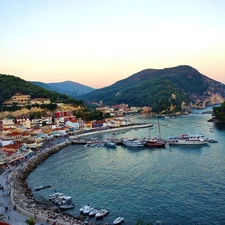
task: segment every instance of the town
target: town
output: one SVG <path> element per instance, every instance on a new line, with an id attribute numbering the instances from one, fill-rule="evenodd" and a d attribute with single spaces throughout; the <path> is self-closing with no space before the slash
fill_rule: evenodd
<path id="1" fill-rule="evenodd" d="M 142 113 L 148 113 L 150 109 L 147 107 L 133 107 L 129 108 L 127 104 L 121 104 L 111 107 L 103 105 L 101 101 L 97 109 L 95 110 L 100 110 L 104 114 L 108 113 L 111 117 L 100 120 L 84 121 L 84 120 L 73 115 L 73 112 L 61 103 L 57 104 L 64 110 L 56 110 L 50 115 L 43 115 L 37 118 L 30 119 L 29 114 L 6 117 L 1 118 L 0 123 L 0 167 L 4 167 L 8 164 L 15 162 L 19 159 L 24 157 L 32 152 L 37 151 L 43 147 L 43 144 L 57 138 L 66 138 L 73 137 L 79 134 L 90 133 L 90 132 L 125 127 L 134 125 L 130 120 L 130 116 Z M 24 107 L 29 104 L 31 105 L 36 104 L 40 105 L 50 103 L 50 99 L 30 99 L 30 95 L 23 95 L 18 93 L 13 96 L 11 100 L 6 101 L 5 104 L 11 105 L 15 103 L 22 107 Z"/>

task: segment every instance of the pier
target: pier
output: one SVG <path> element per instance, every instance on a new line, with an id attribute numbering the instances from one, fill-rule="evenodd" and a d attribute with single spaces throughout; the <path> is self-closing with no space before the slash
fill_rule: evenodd
<path id="1" fill-rule="evenodd" d="M 88 132 L 80 134 L 70 137 L 71 141 L 71 144 L 84 144 L 82 145 L 91 144 L 97 144 L 102 143 L 106 140 L 102 140 L 95 138 L 83 138 L 83 136 L 86 136 L 91 135 L 95 133 L 112 132 L 112 133 L 119 132 L 127 131 L 133 129 L 145 128 L 149 127 L 153 127 L 153 124 L 136 124 L 134 125 L 133 125 L 121 127 L 116 128 L 100 129 L 91 130 Z M 82 136 L 82 139 L 79 137 Z"/>

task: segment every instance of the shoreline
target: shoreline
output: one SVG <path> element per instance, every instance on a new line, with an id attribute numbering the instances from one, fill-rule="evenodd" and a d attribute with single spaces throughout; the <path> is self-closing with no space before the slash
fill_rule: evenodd
<path id="1" fill-rule="evenodd" d="M 42 151 L 37 153 L 27 161 L 21 162 L 19 166 L 15 167 L 11 172 L 9 172 L 12 168 L 8 171 L 7 170 L 0 175 L 1 181 L 5 180 L 4 176 L 6 176 L 6 181 L 10 180 L 8 184 L 8 193 L 7 194 L 10 200 L 11 205 L 12 209 L 11 212 L 17 212 L 24 215 L 24 222 L 31 217 L 38 221 L 45 222 L 45 224 L 57 224 L 66 225 L 75 224 L 73 225 L 84 224 L 81 218 L 76 218 L 69 214 L 65 213 L 57 213 L 53 210 L 44 206 L 44 205 L 40 203 L 34 198 L 31 189 L 27 186 L 26 180 L 31 172 L 38 166 L 44 162 L 49 156 L 58 152 L 62 149 L 66 147 L 72 143 L 68 139 L 64 142 L 58 143 L 51 147 L 43 149 Z M 86 133 L 82 133 L 75 136 L 78 138 L 84 136 L 92 135 L 97 133 L 110 132 L 128 129 L 137 128 L 144 128 L 154 126 L 151 124 L 138 124 L 130 126 L 102 130 L 98 130 Z M 12 220 L 8 218 L 8 222 L 12 222 Z M 5 201 L 5 205 L 10 203 Z M 15 224 L 18 225 L 18 220 Z M 13 223 L 10 225 L 14 225 Z"/>

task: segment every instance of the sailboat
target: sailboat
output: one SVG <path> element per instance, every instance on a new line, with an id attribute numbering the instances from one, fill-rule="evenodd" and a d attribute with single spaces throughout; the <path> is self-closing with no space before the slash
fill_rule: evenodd
<path id="1" fill-rule="evenodd" d="M 150 134 L 150 129 L 149 132 L 149 137 L 146 141 L 145 146 L 147 147 L 151 147 L 164 148 L 166 144 L 166 141 L 161 138 L 160 126 L 159 121 L 158 119 L 158 127 L 159 133 L 159 137 L 152 137 L 151 139 Z"/>

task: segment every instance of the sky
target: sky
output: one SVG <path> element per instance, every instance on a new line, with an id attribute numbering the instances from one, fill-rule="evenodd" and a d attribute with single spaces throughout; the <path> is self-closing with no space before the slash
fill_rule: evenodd
<path id="1" fill-rule="evenodd" d="M 145 69 L 160 69 L 182 65 L 189 65 L 208 77 L 225 84 L 225 0 L 219 0 L 85 0 L 0 0 L 0 73 L 12 75 L 19 77 L 27 81 L 38 81 L 46 83 L 68 81 L 72 81 L 95 88 L 105 87 Z"/>

